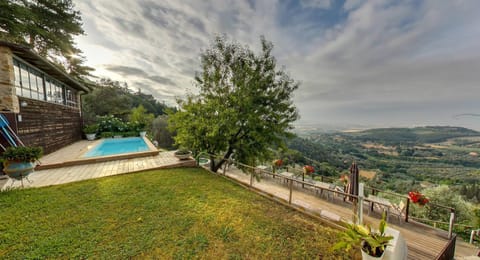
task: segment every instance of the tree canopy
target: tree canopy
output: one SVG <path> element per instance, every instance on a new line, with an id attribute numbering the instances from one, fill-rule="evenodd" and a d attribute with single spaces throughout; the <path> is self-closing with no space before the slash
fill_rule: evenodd
<path id="1" fill-rule="evenodd" d="M 89 74 L 93 69 L 83 65 L 84 57 L 81 56 L 81 50 L 75 47 L 74 36 L 85 34 L 82 27 L 80 12 L 74 9 L 74 5 L 71 0 L 0 0 L 0 39 L 29 46 L 41 55 L 62 66 L 67 72 L 76 77 Z"/>
<path id="2" fill-rule="evenodd" d="M 298 117 L 298 113 L 291 99 L 294 91 L 298 88 L 299 83 L 295 81 L 282 69 L 277 68 L 275 59 L 272 55 L 273 44 L 261 37 L 261 52 L 256 54 L 247 47 L 234 42 L 230 42 L 224 37 L 216 37 L 210 49 L 205 50 L 201 55 L 201 71 L 195 78 L 196 85 L 199 89 L 199 95 L 188 95 L 185 100 L 179 100 L 180 111 L 169 116 L 169 126 L 178 133 L 174 139 L 178 145 L 190 148 L 196 152 L 204 151 L 216 155 L 222 155 L 222 160 L 211 160 L 211 170 L 216 171 L 233 153 L 236 160 L 244 163 L 255 164 L 260 160 L 269 159 L 271 152 L 268 147 L 283 147 L 285 137 L 290 136 L 291 125 Z"/>
<path id="3" fill-rule="evenodd" d="M 96 116 L 112 115 L 127 121 L 132 109 L 142 106 L 142 111 L 153 114 L 149 120 L 153 120 L 156 116 L 164 114 L 167 107 L 166 105 L 156 100 L 153 96 L 139 92 L 132 92 L 125 83 L 123 86 L 117 81 L 113 81 L 109 79 L 102 79 L 91 86 L 94 90 L 90 93 L 82 97 L 82 104 L 83 117 L 86 122 L 91 123 L 96 122 Z"/>
<path id="4" fill-rule="evenodd" d="M 143 105 L 138 105 L 140 106 L 136 107 L 131 110 L 131 114 L 129 116 L 129 120 L 132 122 L 138 122 L 139 125 L 145 129 L 150 129 L 153 121 L 155 117 L 153 113 L 148 113 L 148 112 L 144 107 Z"/>

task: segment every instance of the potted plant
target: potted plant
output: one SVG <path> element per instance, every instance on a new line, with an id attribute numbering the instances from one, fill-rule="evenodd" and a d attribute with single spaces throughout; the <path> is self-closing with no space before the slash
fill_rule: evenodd
<path id="1" fill-rule="evenodd" d="M 282 159 L 276 159 L 272 161 L 272 172 L 275 173 L 277 168 L 278 170 L 283 164 L 283 163 Z"/>
<path id="2" fill-rule="evenodd" d="M 310 165 L 306 165 L 303 167 L 303 171 L 302 180 L 304 180 L 305 175 L 311 175 L 313 179 L 313 174 L 315 171 L 314 167 Z"/>
<path id="3" fill-rule="evenodd" d="M 426 205 L 429 201 L 429 199 L 423 194 L 417 191 L 410 191 L 408 194 L 409 198 L 412 202 L 421 206 L 422 206 Z"/>
<path id="4" fill-rule="evenodd" d="M 96 134 L 98 130 L 98 125 L 96 124 L 91 124 L 93 125 L 88 125 L 83 128 L 83 132 L 85 133 L 87 140 L 91 141 L 94 140 L 95 140 Z"/>
<path id="5" fill-rule="evenodd" d="M 193 153 L 189 150 L 182 148 L 174 152 L 174 156 L 176 157 L 180 160 L 189 159 L 192 154 Z"/>
<path id="6" fill-rule="evenodd" d="M 360 248 L 362 255 L 362 259 L 382 259 L 387 246 L 390 240 L 394 237 L 385 235 L 386 221 L 386 216 L 387 215 L 383 214 L 377 231 L 372 230 L 369 225 L 355 224 L 347 224 L 347 230 L 343 233 L 340 241 L 334 245 L 333 249 L 336 250 L 345 249 L 343 250 L 349 251 L 355 248 Z"/>
<path id="7" fill-rule="evenodd" d="M 33 172 L 36 165 L 36 161 L 41 157 L 43 152 L 41 147 L 8 147 L 2 156 L 4 160 L 4 167 L 3 171 L 11 178 L 19 179 L 19 180 Z"/>
<path id="8" fill-rule="evenodd" d="M 139 134 L 141 137 L 145 137 L 146 135 L 146 124 L 144 123 L 138 123 L 138 126 L 137 124 Z"/>

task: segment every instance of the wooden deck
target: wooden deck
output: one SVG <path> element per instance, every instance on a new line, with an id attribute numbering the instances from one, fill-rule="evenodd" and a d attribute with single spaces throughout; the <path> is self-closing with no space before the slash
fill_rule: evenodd
<path id="1" fill-rule="evenodd" d="M 55 185 L 108 176 L 137 172 L 156 169 L 182 167 L 189 167 L 197 165 L 194 159 L 190 159 L 181 161 L 174 157 L 172 152 L 160 152 L 158 155 L 152 156 L 109 161 L 69 166 L 58 168 L 42 170 L 37 170 L 28 176 L 28 180 L 23 181 L 24 187 L 39 187 Z M 21 182 L 8 179 L 0 189 L 5 189 L 11 187 L 21 187 Z M 61 155 L 54 155 L 55 157 Z M 69 157 L 67 154 L 65 157 Z"/>
<path id="2" fill-rule="evenodd" d="M 390 217 L 388 225 L 393 228 L 399 230 L 407 242 L 408 250 L 408 259 L 435 259 L 446 245 L 448 241 L 447 236 L 447 232 L 417 223 L 411 221 L 407 223 L 394 217 Z M 295 186 L 292 195 L 292 204 L 323 216 L 327 216 L 335 218 L 339 217 L 347 221 L 352 220 L 353 212 L 351 203 L 343 201 L 343 196 L 333 196 L 329 198 L 313 191 L 306 191 L 300 186 Z M 279 198 L 285 201 L 289 201 L 289 191 L 288 187 L 281 178 L 263 177 L 260 182 L 254 181 L 253 187 L 264 192 Z M 250 185 L 250 176 L 233 167 L 226 171 L 226 176 L 247 185 Z M 457 241 L 457 245 L 456 258 L 460 258 L 468 256 L 475 255 L 477 250 L 467 244 Z M 372 216 L 368 216 L 365 208 L 364 213 L 364 222 L 369 223 L 372 227 L 378 226 L 380 214 L 372 213 Z"/>

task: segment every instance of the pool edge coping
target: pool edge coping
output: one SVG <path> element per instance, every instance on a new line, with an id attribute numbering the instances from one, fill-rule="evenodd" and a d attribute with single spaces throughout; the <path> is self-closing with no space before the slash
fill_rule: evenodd
<path id="1" fill-rule="evenodd" d="M 155 156 L 159 154 L 160 152 L 150 141 L 147 137 L 142 137 L 146 144 L 149 149 L 149 151 L 140 152 L 128 153 L 113 155 L 92 157 L 88 158 L 84 158 L 78 157 L 72 160 L 46 164 L 40 164 L 35 167 L 35 170 L 43 170 L 47 169 L 60 168 L 70 166 L 82 165 L 86 164 L 102 162 L 129 159 L 142 157 Z M 98 145 L 102 139 L 96 141 Z M 81 155 L 85 154 L 83 152 Z"/>

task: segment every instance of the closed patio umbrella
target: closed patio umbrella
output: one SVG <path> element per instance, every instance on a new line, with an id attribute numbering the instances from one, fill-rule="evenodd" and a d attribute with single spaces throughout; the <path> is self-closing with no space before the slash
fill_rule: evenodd
<path id="1" fill-rule="evenodd" d="M 349 179 L 350 183 L 348 193 L 353 195 L 357 195 L 358 197 L 359 187 L 359 170 L 357 165 L 355 161 L 354 161 L 350 167 L 349 169 L 350 173 L 350 177 Z"/>

